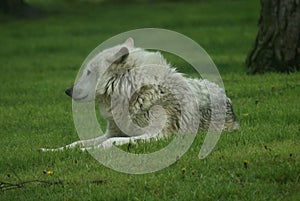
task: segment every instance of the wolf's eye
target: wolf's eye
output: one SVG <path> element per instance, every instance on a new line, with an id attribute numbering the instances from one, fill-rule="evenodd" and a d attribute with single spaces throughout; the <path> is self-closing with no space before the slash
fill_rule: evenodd
<path id="1" fill-rule="evenodd" d="M 87 76 L 91 74 L 91 71 L 89 70 L 87 70 Z"/>

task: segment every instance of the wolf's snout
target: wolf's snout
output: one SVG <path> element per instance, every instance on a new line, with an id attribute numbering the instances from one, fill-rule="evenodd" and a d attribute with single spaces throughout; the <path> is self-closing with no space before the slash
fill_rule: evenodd
<path id="1" fill-rule="evenodd" d="M 70 87 L 65 90 L 65 92 L 68 96 L 72 97 L 73 91 L 73 86 Z"/>

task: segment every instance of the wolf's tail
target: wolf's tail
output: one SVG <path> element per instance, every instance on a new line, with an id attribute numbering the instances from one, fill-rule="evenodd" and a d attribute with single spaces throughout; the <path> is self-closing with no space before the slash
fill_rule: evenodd
<path id="1" fill-rule="evenodd" d="M 228 131 L 232 131 L 237 130 L 240 128 L 239 123 L 233 110 L 232 103 L 230 99 L 228 98 L 227 97 L 226 106 L 226 116 L 225 121 L 224 130 Z"/>

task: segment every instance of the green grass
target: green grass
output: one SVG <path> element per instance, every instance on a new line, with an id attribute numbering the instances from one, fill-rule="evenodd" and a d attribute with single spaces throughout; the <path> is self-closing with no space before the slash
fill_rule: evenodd
<path id="1" fill-rule="evenodd" d="M 0 16 L 0 72 L 0 135 L 1 139 L 0 154 L 0 181 L 13 183 L 18 181 L 17 175 L 24 181 L 34 180 L 61 181 L 53 185 L 30 183 L 21 188 L 0 192 L 0 200 L 228 200 L 300 200 L 300 123 L 299 114 L 300 74 L 269 74 L 253 76 L 245 75 L 244 60 L 254 41 L 257 30 L 256 26 L 259 14 L 259 1 L 234 0 L 222 1 L 215 0 L 187 3 L 127 3 L 115 4 L 107 3 L 97 4 L 93 3 L 83 4 L 78 1 L 72 5 L 58 1 L 31 1 L 47 14 L 43 17 L 32 19 L 18 19 L 6 16 Z M 104 167 L 88 154 L 74 150 L 57 153 L 41 153 L 36 150 L 41 147 L 58 147 L 69 143 L 78 139 L 72 117 L 71 101 L 64 93 L 64 89 L 73 82 L 81 64 L 90 51 L 103 41 L 116 34 L 129 30 L 144 27 L 157 27 L 171 29 L 184 34 L 196 41 L 209 53 L 220 70 L 228 96 L 232 99 L 236 113 L 241 125 L 241 130 L 231 133 L 223 133 L 213 152 L 203 160 L 198 160 L 198 153 L 204 136 L 198 136 L 189 151 L 177 162 L 164 170 L 144 175 L 131 175 L 120 173 Z M 162 142 L 151 144 L 143 144 L 131 147 L 130 152 L 147 151 L 160 146 Z M 171 57 L 173 63 L 180 67 L 184 64 L 181 60 Z M 43 170 L 52 170 L 53 174 L 44 174 Z M 191 71 L 179 68 L 186 73 Z"/>

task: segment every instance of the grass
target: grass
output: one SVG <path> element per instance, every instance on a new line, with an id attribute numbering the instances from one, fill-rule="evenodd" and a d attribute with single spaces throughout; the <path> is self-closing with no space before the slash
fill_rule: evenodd
<path id="1" fill-rule="evenodd" d="M 253 43 L 257 30 L 256 26 L 259 14 L 259 1 L 231 0 L 221 2 L 216 0 L 186 3 L 177 2 L 153 3 L 92 3 L 84 4 L 79 1 L 71 5 L 62 1 L 30 1 L 46 13 L 42 18 L 29 19 L 19 19 L 0 15 L 0 37 L 1 43 L 0 56 L 0 120 L 1 124 L 0 131 L 1 142 L 0 151 L 0 180 L 11 183 L 30 180 L 57 181 L 58 183 L 51 185 L 33 182 L 16 189 L 0 192 L 0 200 L 300 200 L 300 126 L 299 115 L 300 73 L 284 74 L 269 73 L 264 75 L 251 76 L 245 75 L 244 62 L 246 55 Z M 41 153 L 36 150 L 41 147 L 58 147 L 78 139 L 72 117 L 71 101 L 64 93 L 64 89 L 73 82 L 81 64 L 90 51 L 103 41 L 116 34 L 129 30 L 144 27 L 160 27 L 174 30 L 184 34 L 196 41 L 209 53 L 220 70 L 228 96 L 232 98 L 237 116 L 241 124 L 241 130 L 231 133 L 223 133 L 213 152 L 203 160 L 197 159 L 203 137 L 199 135 L 188 152 L 174 164 L 164 170 L 144 175 L 130 175 L 117 172 L 103 166 L 88 154 L 74 150 L 58 153 Z M 160 146 L 159 142 L 155 144 L 141 144 L 130 149 L 131 152 L 147 150 Z M 171 62 L 181 67 L 183 62 L 175 58 Z M 54 174 L 45 174 L 44 170 L 51 170 Z M 189 73 L 184 67 L 179 70 Z"/>

